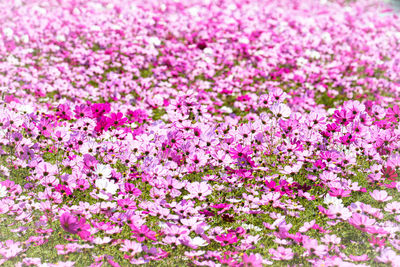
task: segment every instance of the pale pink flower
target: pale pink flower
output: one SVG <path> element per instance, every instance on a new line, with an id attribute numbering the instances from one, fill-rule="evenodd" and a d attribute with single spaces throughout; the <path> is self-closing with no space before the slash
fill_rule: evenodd
<path id="1" fill-rule="evenodd" d="M 321 257 L 327 254 L 328 252 L 328 247 L 324 245 L 319 245 L 318 241 L 316 239 L 308 238 L 303 238 L 302 243 L 303 243 L 303 247 L 307 249 L 307 251 L 311 254 L 317 255 L 317 256 Z"/>
<path id="2" fill-rule="evenodd" d="M 301 228 L 300 226 L 299 232 L 303 233 L 306 232 L 313 227 L 316 221 L 317 220 L 313 220 L 309 222 L 305 222 L 303 226 Z"/>
<path id="3" fill-rule="evenodd" d="M 375 199 L 377 201 L 381 202 L 385 202 L 391 200 L 392 198 L 392 197 L 387 195 L 389 194 L 384 190 L 374 190 L 371 194 L 370 192 L 371 197 Z"/>
<path id="4" fill-rule="evenodd" d="M 382 249 L 380 255 L 376 257 L 376 260 L 380 262 L 394 266 L 399 266 L 398 262 L 400 261 L 400 255 L 397 255 L 397 253 L 395 251 L 388 247 L 386 247 Z"/>
<path id="5" fill-rule="evenodd" d="M 384 209 L 385 211 L 389 213 L 394 214 L 400 213 L 400 202 L 396 201 L 394 202 L 388 203 Z"/>
<path id="6" fill-rule="evenodd" d="M 141 244 L 134 241 L 128 240 L 124 240 L 124 243 L 120 249 L 121 251 L 129 253 L 129 255 L 134 255 L 142 251 L 142 247 Z"/>
<path id="7" fill-rule="evenodd" d="M 355 256 L 357 255 L 349 255 L 349 258 L 354 261 L 360 262 L 369 260 L 369 258 L 367 254 L 362 254 L 364 255 Z"/>
<path id="8" fill-rule="evenodd" d="M 290 260 L 292 259 L 294 254 L 291 248 L 285 248 L 281 246 L 280 246 L 276 249 L 272 249 L 274 248 L 269 249 L 269 253 L 273 255 L 272 256 L 271 259 L 276 260 Z"/>
<path id="9" fill-rule="evenodd" d="M 200 200 L 204 200 L 207 198 L 205 197 L 209 195 L 212 193 L 212 189 L 210 185 L 206 182 L 200 182 L 202 183 L 196 182 L 192 182 L 194 183 L 188 183 L 186 187 L 186 190 L 189 191 L 189 196 L 185 196 L 185 198 L 197 198 Z"/>
<path id="10" fill-rule="evenodd" d="M 331 235 L 327 234 L 320 240 L 326 244 L 340 244 L 341 240 L 341 238 L 336 236 L 336 235 L 332 234 L 334 235 Z"/>

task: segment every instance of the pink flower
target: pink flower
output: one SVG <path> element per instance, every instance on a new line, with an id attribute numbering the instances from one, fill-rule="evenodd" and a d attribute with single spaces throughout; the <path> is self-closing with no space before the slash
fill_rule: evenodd
<path id="1" fill-rule="evenodd" d="M 24 250 L 21 243 L 17 241 L 11 240 L 7 240 L 1 243 L 0 244 L 0 255 L 7 259 L 11 258 L 16 256 Z"/>
<path id="2" fill-rule="evenodd" d="M 156 232 L 150 230 L 147 226 L 148 225 L 143 225 L 139 228 L 132 224 L 131 227 L 133 231 L 131 231 L 135 234 L 132 236 L 134 237 L 140 242 L 142 242 L 147 238 L 151 240 L 156 241 L 156 236 L 155 238 Z"/>
<path id="3" fill-rule="evenodd" d="M 261 256 L 259 255 L 261 254 L 251 254 L 247 255 L 245 252 L 242 257 L 242 259 L 243 267 L 262 267 L 263 265 L 263 261 Z"/>
<path id="4" fill-rule="evenodd" d="M 78 106 L 75 106 L 74 113 L 75 111 L 75 116 L 73 116 L 77 119 L 86 117 L 90 117 L 92 116 L 92 112 L 90 107 L 86 105 L 82 104 Z"/>
<path id="5" fill-rule="evenodd" d="M 78 234 L 82 239 L 87 240 L 90 238 L 90 232 L 86 230 L 90 229 L 90 225 L 85 223 L 87 219 L 83 218 L 81 218 L 78 222 L 78 219 L 67 212 L 66 212 L 61 215 L 60 220 L 61 227 L 66 231 L 73 234 Z"/>
<path id="6" fill-rule="evenodd" d="M 309 238 L 308 236 L 304 236 L 303 240 L 302 238 L 303 247 L 312 255 L 316 255 L 320 257 L 321 257 L 327 254 L 328 252 L 328 247 L 324 245 L 319 245 L 318 241 L 315 239 Z"/>
<path id="7" fill-rule="evenodd" d="M 394 265 L 394 263 L 398 263 L 400 260 L 400 255 L 397 254 L 394 250 L 389 247 L 385 247 L 387 248 L 383 248 L 380 252 L 380 255 L 376 257 L 376 260 L 393 266 L 397 266 L 399 265 Z"/>
<path id="8" fill-rule="evenodd" d="M 186 227 L 182 226 L 180 226 L 173 224 L 169 224 L 164 230 L 166 237 L 163 238 L 163 242 L 167 243 L 168 244 L 173 244 L 177 245 L 181 244 L 181 241 L 179 240 L 184 240 L 186 235 L 187 236 L 189 235 L 189 231 Z"/>
<path id="9" fill-rule="evenodd" d="M 365 254 L 357 256 L 353 255 L 349 255 L 349 258 L 354 261 L 361 262 L 369 260 L 369 258 L 367 254 Z"/>
<path id="10" fill-rule="evenodd" d="M 370 244 L 376 247 L 379 247 L 380 248 L 384 246 L 386 242 L 386 239 L 384 238 L 378 238 L 374 236 L 370 236 L 372 237 L 368 240 L 370 243 Z"/>
<path id="11" fill-rule="evenodd" d="M 363 231 L 367 230 L 367 228 L 371 228 L 375 224 L 375 220 L 374 219 L 370 219 L 368 216 L 361 214 L 357 213 L 353 213 L 352 217 L 348 220 L 349 223 L 358 229 L 362 230 Z"/>
<path id="12" fill-rule="evenodd" d="M 385 202 L 391 200 L 392 198 L 392 197 L 387 195 L 389 194 L 384 190 L 374 190 L 371 194 L 370 192 L 371 197 L 375 199 L 377 201 L 381 202 Z"/>
<path id="13" fill-rule="evenodd" d="M 342 188 L 331 188 L 331 191 L 328 193 L 332 196 L 341 197 L 349 197 L 351 195 L 351 191 L 350 190 L 346 190 Z"/>
<path id="14" fill-rule="evenodd" d="M 148 116 L 145 111 L 140 109 L 136 109 L 135 111 L 128 111 L 128 116 L 131 116 L 133 121 L 140 123 L 143 123 L 148 117 Z"/>
<path id="15" fill-rule="evenodd" d="M 205 166 L 207 164 L 208 156 L 203 150 L 198 150 L 190 154 L 188 158 L 190 162 L 194 163 L 194 170 L 196 170 L 198 166 L 199 167 Z"/>
<path id="16" fill-rule="evenodd" d="M 341 240 L 341 238 L 336 236 L 337 235 L 330 235 L 326 234 L 322 239 L 321 237 L 321 241 L 325 243 L 326 244 L 336 244 L 336 245 L 340 244 Z"/>
<path id="17" fill-rule="evenodd" d="M 392 156 L 391 154 L 387 160 L 387 166 L 392 168 L 395 169 L 400 167 L 400 154 L 392 154 Z"/>
<path id="18" fill-rule="evenodd" d="M 280 246 L 276 249 L 272 249 L 274 248 L 269 249 L 269 253 L 273 255 L 272 256 L 271 259 L 276 260 L 290 260 L 293 258 L 294 254 L 291 248 L 285 248 L 281 246 Z"/>
<path id="19" fill-rule="evenodd" d="M 303 233 L 306 232 L 313 227 L 316 221 L 315 219 L 310 222 L 305 222 L 303 226 L 301 228 L 300 226 L 299 232 Z"/>

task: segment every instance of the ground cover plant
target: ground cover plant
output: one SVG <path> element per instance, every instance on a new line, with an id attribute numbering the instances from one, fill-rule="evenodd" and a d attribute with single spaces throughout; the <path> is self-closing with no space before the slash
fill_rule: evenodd
<path id="1" fill-rule="evenodd" d="M 400 128 L 400 19 L 388 6 L 372 1 L 251 0 L 155 1 L 18 0 L 0 2 L 0 92 L 0 264 L 6 266 L 124 266 L 140 264 L 154 266 L 400 266 Z"/>

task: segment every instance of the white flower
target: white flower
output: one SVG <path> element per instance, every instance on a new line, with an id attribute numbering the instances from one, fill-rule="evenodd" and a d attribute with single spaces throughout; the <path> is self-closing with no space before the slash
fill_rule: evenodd
<path id="1" fill-rule="evenodd" d="M 20 105 L 19 110 L 20 112 L 27 113 L 29 114 L 34 112 L 34 107 L 31 105 Z"/>
<path id="2" fill-rule="evenodd" d="M 230 107 L 224 106 L 219 110 L 225 113 L 229 113 L 229 114 L 233 112 L 233 111 Z"/>
<path id="3" fill-rule="evenodd" d="M 308 60 L 303 57 L 299 57 L 296 61 L 296 64 L 300 67 L 301 67 L 307 64 L 308 62 Z"/>
<path id="4" fill-rule="evenodd" d="M 9 38 L 13 36 L 14 32 L 11 28 L 6 27 L 6 28 L 3 29 L 3 32 L 5 36 Z"/>
<path id="5" fill-rule="evenodd" d="M 111 170 L 112 170 L 110 166 L 109 165 L 99 164 L 98 164 L 94 170 L 95 174 L 102 178 L 110 178 L 111 176 Z"/>
<path id="6" fill-rule="evenodd" d="M 156 46 L 162 45 L 161 44 L 161 43 L 160 39 L 154 36 L 153 36 L 149 38 L 148 41 L 151 45 Z"/>
<path id="7" fill-rule="evenodd" d="M 207 241 L 200 237 L 195 237 L 191 240 L 192 244 L 193 244 L 197 246 L 206 246 L 208 245 Z"/>
<path id="8" fill-rule="evenodd" d="M 242 227 L 247 230 L 253 230 L 257 232 L 261 231 L 263 230 L 259 227 L 252 224 L 242 224 Z"/>
<path id="9" fill-rule="evenodd" d="M 343 220 L 347 220 L 352 216 L 352 212 L 347 208 L 343 208 L 342 211 L 341 217 Z"/>
<path id="10" fill-rule="evenodd" d="M 59 42 L 65 42 L 66 40 L 65 36 L 61 34 L 60 34 L 56 36 L 56 40 Z"/>
<path id="11" fill-rule="evenodd" d="M 101 190 L 103 190 L 107 193 L 111 194 L 115 194 L 118 189 L 118 185 L 116 185 L 113 181 L 109 180 L 106 178 L 100 178 L 102 179 L 97 179 L 95 182 L 96 187 Z"/>
<path id="12" fill-rule="evenodd" d="M 106 244 L 111 242 L 113 240 L 109 237 L 100 238 L 102 237 L 96 237 L 93 241 L 94 244 Z"/>
<path id="13" fill-rule="evenodd" d="M 330 205 L 339 206 L 343 206 L 342 201 L 342 200 L 336 197 L 335 197 L 328 195 L 324 197 L 324 203 L 329 206 Z"/>
<path id="14" fill-rule="evenodd" d="M 111 181 L 110 180 L 107 186 L 107 188 L 105 188 L 105 190 L 106 192 L 114 195 L 118 189 L 118 185 Z"/>
<path id="15" fill-rule="evenodd" d="M 96 187 L 100 189 L 105 189 L 107 187 L 108 181 L 106 178 L 101 178 L 103 179 L 97 179 L 95 182 Z"/>
<path id="16" fill-rule="evenodd" d="M 0 198 L 2 198 L 6 196 L 7 194 L 7 188 L 5 186 L 1 185 L 0 186 Z"/>

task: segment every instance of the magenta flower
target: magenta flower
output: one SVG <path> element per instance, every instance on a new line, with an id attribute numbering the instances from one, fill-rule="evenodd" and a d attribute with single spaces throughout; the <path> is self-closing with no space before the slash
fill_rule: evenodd
<path id="1" fill-rule="evenodd" d="M 215 208 L 215 209 L 219 210 L 218 213 L 219 214 L 221 214 L 228 210 L 232 207 L 232 204 L 223 203 L 219 203 L 221 204 L 210 205 L 211 208 Z"/>
<path id="2" fill-rule="evenodd" d="M 67 212 L 66 212 L 61 215 L 60 220 L 61 227 L 66 231 L 72 234 L 77 234 L 83 239 L 88 240 L 91 238 L 90 233 L 88 230 L 90 229 L 90 225 L 86 223 L 86 218 L 81 218 L 78 222 L 78 219 L 69 213 Z"/>
<path id="3" fill-rule="evenodd" d="M 110 125 L 115 127 L 120 126 L 125 124 L 127 120 L 127 118 L 124 118 L 122 113 L 120 112 L 116 113 L 111 113 L 110 118 Z"/>
<path id="4" fill-rule="evenodd" d="M 390 166 L 386 167 L 388 168 L 384 168 L 382 169 L 383 173 L 383 177 L 390 180 L 395 181 L 398 176 L 395 170 Z"/>
<path id="5" fill-rule="evenodd" d="M 99 118 L 98 116 L 97 123 L 95 129 L 96 132 L 101 133 L 104 131 L 107 131 L 110 127 L 112 123 L 110 118 L 105 116 L 100 116 Z"/>
<path id="6" fill-rule="evenodd" d="M 387 119 L 392 122 L 398 122 L 400 119 L 400 109 L 398 105 L 396 105 L 391 108 L 389 108 L 386 114 Z"/>
<path id="7" fill-rule="evenodd" d="M 376 247 L 382 248 L 381 247 L 385 246 L 386 240 L 385 238 L 379 238 L 372 235 L 368 241 L 370 242 L 370 244 Z"/>
<path id="8" fill-rule="evenodd" d="M 125 183 L 124 185 L 125 193 L 134 195 L 135 196 L 140 196 L 142 192 L 141 191 L 141 190 L 135 187 L 134 184 L 129 183 Z"/>
<path id="9" fill-rule="evenodd" d="M 253 153 L 253 152 L 250 146 L 243 146 L 240 144 L 239 144 L 235 147 L 230 149 L 230 151 L 229 151 L 233 159 L 236 159 L 241 158 L 245 156 L 247 156 Z"/>
<path id="10" fill-rule="evenodd" d="M 59 191 L 62 195 L 66 194 L 64 195 L 68 196 L 72 195 L 72 193 L 69 187 L 68 187 L 64 185 L 58 184 L 59 185 L 55 186 L 55 189 L 58 193 Z"/>
<path id="11" fill-rule="evenodd" d="M 61 227 L 66 231 L 73 234 L 77 234 L 79 232 L 78 230 L 80 227 L 80 225 L 76 217 L 72 216 L 70 213 L 66 212 L 61 215 L 60 220 Z"/>
<path id="12" fill-rule="evenodd" d="M 122 198 L 124 199 L 119 199 L 117 202 L 118 205 L 124 210 L 132 210 L 136 209 L 136 202 L 134 200 L 127 198 Z"/>
<path id="13" fill-rule="evenodd" d="M 342 110 L 335 110 L 333 117 L 339 125 L 340 124 L 341 124 L 345 126 L 349 124 L 354 118 L 353 116 L 344 109 L 340 109 Z"/>
<path id="14" fill-rule="evenodd" d="M 270 191 L 277 191 L 279 192 L 281 187 L 280 185 L 276 185 L 278 184 L 273 180 L 269 181 L 270 182 L 266 181 L 265 182 L 265 183 L 267 187 Z"/>
<path id="15" fill-rule="evenodd" d="M 95 103 L 91 105 L 92 116 L 95 118 L 97 118 L 101 117 L 105 114 L 109 112 L 110 112 L 110 104 L 108 103 Z"/>
<path id="16" fill-rule="evenodd" d="M 140 228 L 135 226 L 136 225 L 132 224 L 131 227 L 133 234 L 134 232 L 133 237 L 137 239 L 139 242 L 143 242 L 146 238 L 151 240 L 156 241 L 157 240 L 155 236 L 156 236 L 156 232 L 150 230 L 147 226 L 148 225 L 142 225 Z"/>
<path id="17" fill-rule="evenodd" d="M 341 143 L 345 145 L 349 145 L 355 141 L 355 139 L 353 135 L 349 133 L 348 133 L 343 136 L 339 138 Z"/>
<path id="18" fill-rule="evenodd" d="M 226 234 L 217 235 L 215 239 L 220 242 L 221 246 L 224 246 L 236 243 L 237 241 L 238 243 L 238 239 L 235 233 L 230 232 Z"/>
<path id="19" fill-rule="evenodd" d="M 72 115 L 72 113 L 70 109 L 69 105 L 64 104 L 60 104 L 57 108 L 57 112 L 56 115 L 60 117 L 62 119 L 66 120 L 70 120 Z"/>

